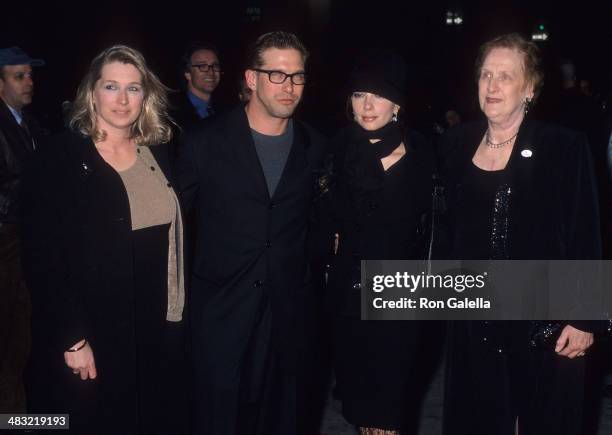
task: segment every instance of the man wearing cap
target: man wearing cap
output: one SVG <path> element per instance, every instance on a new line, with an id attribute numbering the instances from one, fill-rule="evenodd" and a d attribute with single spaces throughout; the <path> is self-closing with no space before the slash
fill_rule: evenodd
<path id="1" fill-rule="evenodd" d="M 31 103 L 33 92 L 32 66 L 40 66 L 44 64 L 43 60 L 30 58 L 24 51 L 17 47 L 0 49 L 0 356 L 0 413 L 17 412 L 25 412 L 25 396 L 22 377 L 30 346 L 30 306 L 29 295 L 22 278 L 20 263 L 20 242 L 18 236 L 19 210 L 19 187 L 24 165 L 36 149 L 36 139 L 40 130 L 34 120 L 23 109 Z"/>

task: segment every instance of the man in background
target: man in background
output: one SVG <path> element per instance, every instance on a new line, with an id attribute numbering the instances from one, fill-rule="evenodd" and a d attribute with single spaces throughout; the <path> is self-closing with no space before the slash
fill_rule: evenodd
<path id="1" fill-rule="evenodd" d="M 28 114 L 26 107 L 32 103 L 34 85 L 32 71 L 32 66 L 41 66 L 45 63 L 39 59 L 31 59 L 20 47 L 0 48 L 0 357 L 0 413 L 10 413 L 25 412 L 26 401 L 22 377 L 30 348 L 30 297 L 22 277 L 19 232 L 20 213 L 19 208 L 19 189 L 24 166 L 36 150 L 40 130 L 33 117 Z"/>
<path id="2" fill-rule="evenodd" d="M 213 104 L 213 94 L 221 81 L 222 70 L 217 49 L 211 45 L 204 43 L 194 43 L 187 49 L 182 58 L 183 75 L 186 85 L 185 92 L 178 103 L 178 110 L 174 115 L 175 120 L 183 128 L 188 127 L 197 121 L 211 117 L 217 113 L 217 109 Z"/>

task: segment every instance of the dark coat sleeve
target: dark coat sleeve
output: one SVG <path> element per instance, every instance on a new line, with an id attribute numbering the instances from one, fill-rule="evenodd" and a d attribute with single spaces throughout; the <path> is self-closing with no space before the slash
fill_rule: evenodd
<path id="1" fill-rule="evenodd" d="M 196 147 L 202 147 L 205 145 L 201 143 L 202 133 L 200 127 L 195 129 L 185 131 L 177 140 L 178 147 L 177 156 L 174 166 L 174 175 L 177 187 L 176 189 L 183 207 L 186 212 L 190 212 L 196 200 L 199 188 L 198 177 L 198 171 Z"/>
<path id="2" fill-rule="evenodd" d="M 591 156 L 585 134 L 577 134 L 571 146 L 567 147 L 565 159 L 566 166 L 564 172 L 562 191 L 567 192 L 563 216 L 563 226 L 567 243 L 567 259 L 596 260 L 601 259 L 602 253 L 597 193 Z M 608 323 L 597 321 L 572 321 L 568 323 L 579 330 L 600 333 L 605 329 Z M 594 289 L 589 289 L 588 297 L 598 297 L 593 294 Z"/>
<path id="3" fill-rule="evenodd" d="M 66 243 L 67 232 L 72 231 L 68 216 L 70 205 L 68 198 L 70 188 L 65 181 L 65 175 L 68 170 L 61 157 L 62 149 L 56 149 L 51 153 L 40 153 L 26 171 L 22 186 L 22 220 L 23 264 L 25 277 L 32 299 L 34 322 L 40 327 L 48 326 L 46 333 L 54 343 L 58 343 L 66 349 L 88 336 L 87 320 L 80 298 L 79 288 L 75 283 L 69 267 L 70 257 Z"/>
<path id="4" fill-rule="evenodd" d="M 0 217 L 5 218 L 5 217 L 14 215 L 15 202 L 11 199 L 19 183 L 18 177 L 10 171 L 7 154 L 10 146 L 7 138 L 3 131 L 0 128 Z"/>
<path id="5" fill-rule="evenodd" d="M 336 193 L 337 176 L 338 166 L 340 163 L 343 141 L 343 137 L 340 133 L 333 138 L 328 140 L 325 148 L 327 151 L 324 156 L 318 172 L 315 201 L 313 207 L 311 230 L 311 244 L 312 255 L 318 259 L 322 264 L 329 264 L 334 253 L 335 239 L 335 235 L 339 230 L 335 216 L 333 204 Z"/>
<path id="6" fill-rule="evenodd" d="M 592 161 L 587 140 L 584 134 L 577 134 L 571 146 L 567 147 L 565 160 L 566 166 L 564 173 L 562 191 L 568 192 L 564 206 L 565 210 L 563 216 L 568 255 L 568 259 L 594 260 L 601 259 L 602 252 L 597 190 Z"/>

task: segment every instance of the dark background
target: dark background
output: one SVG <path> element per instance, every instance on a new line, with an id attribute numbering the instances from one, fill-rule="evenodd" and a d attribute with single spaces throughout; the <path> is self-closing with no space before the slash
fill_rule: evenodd
<path id="1" fill-rule="evenodd" d="M 219 47 L 225 72 L 216 97 L 235 102 L 246 44 L 258 35 L 271 30 L 286 30 L 299 34 L 311 52 L 308 70 L 310 75 L 301 115 L 328 132 L 344 121 L 345 83 L 354 56 L 368 46 L 389 47 L 403 54 L 410 65 L 412 83 L 407 111 L 412 124 L 426 130 L 431 120 L 440 120 L 446 108 L 455 107 L 468 119 L 478 115 L 473 68 L 478 46 L 494 36 L 513 31 L 530 36 L 538 24 L 544 24 L 551 39 L 541 44 L 546 70 L 546 85 L 535 115 L 545 119 L 554 107 L 559 87 L 559 61 L 570 58 L 577 66 L 577 77 L 590 79 L 595 93 L 603 104 L 611 94 L 612 2 L 581 1 L 570 4 L 542 0 L 503 2 L 488 1 L 454 2 L 427 1 L 408 2 L 329 0 L 272 0 L 166 1 L 159 4 L 132 2 L 49 2 L 42 5 L 25 2 L 19 4 L 6 0 L 0 8 L 0 46 L 20 45 L 32 56 L 43 58 L 48 64 L 36 72 L 36 93 L 34 107 L 52 129 L 60 121 L 59 106 L 62 101 L 73 99 L 78 83 L 92 58 L 105 47 L 119 43 L 138 48 L 166 84 L 175 89 L 181 86 L 177 66 L 182 50 L 192 40 L 211 41 Z M 462 26 L 447 26 L 444 21 L 448 9 L 461 11 L 464 21 Z"/>

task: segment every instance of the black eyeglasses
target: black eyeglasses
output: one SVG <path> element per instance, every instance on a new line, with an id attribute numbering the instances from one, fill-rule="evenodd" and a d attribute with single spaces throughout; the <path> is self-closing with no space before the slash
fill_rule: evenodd
<path id="1" fill-rule="evenodd" d="M 285 73 L 281 71 L 253 68 L 253 70 L 259 72 L 267 74 L 270 82 L 276 84 L 281 84 L 285 82 L 288 77 L 293 85 L 304 85 L 306 82 L 306 75 L 304 72 L 300 72 L 289 74 Z"/>
<path id="2" fill-rule="evenodd" d="M 191 64 L 190 66 L 194 68 L 196 68 L 201 72 L 207 72 L 211 69 L 215 72 L 221 72 L 221 65 L 217 63 L 211 64 L 201 63 L 203 64 Z"/>

